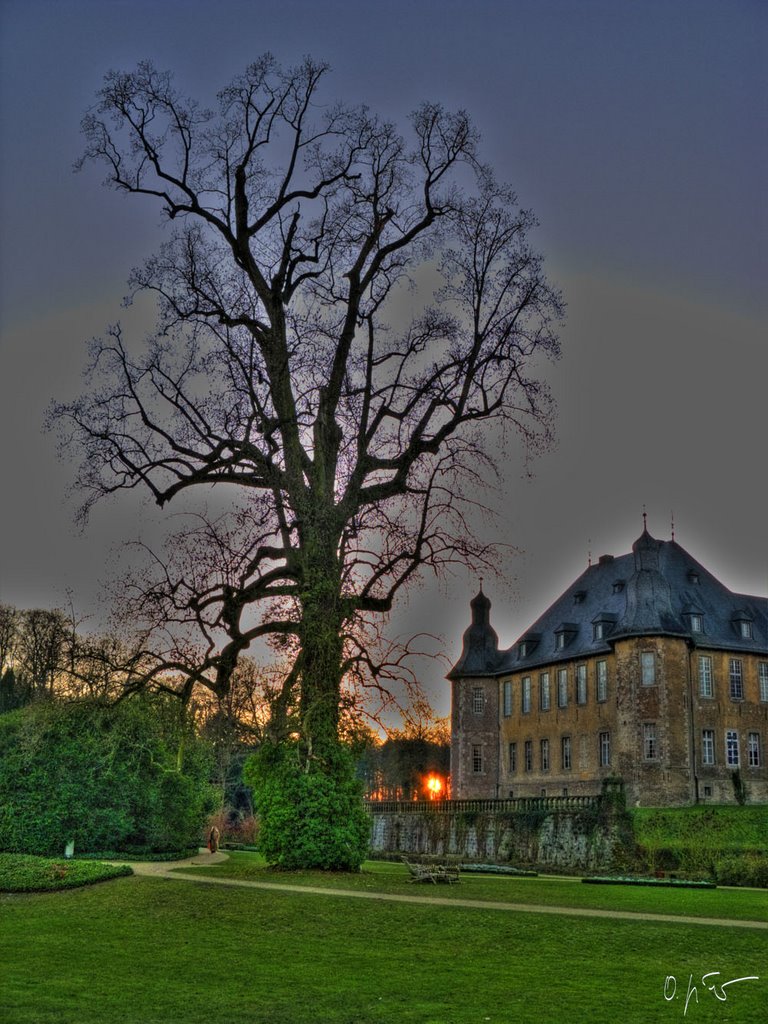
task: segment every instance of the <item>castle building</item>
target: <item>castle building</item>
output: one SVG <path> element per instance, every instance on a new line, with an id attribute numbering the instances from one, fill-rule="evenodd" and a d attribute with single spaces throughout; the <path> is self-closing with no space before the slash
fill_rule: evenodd
<path id="1" fill-rule="evenodd" d="M 452 688 L 451 778 L 454 799 L 599 794 L 604 779 L 622 778 L 629 806 L 679 806 L 697 803 L 768 802 L 768 772 L 765 745 L 768 740 L 768 599 L 732 593 L 676 542 L 655 540 L 645 529 L 628 555 L 605 555 L 587 569 L 508 650 L 500 650 L 490 619 L 491 602 L 481 590 L 471 603 L 472 622 L 464 635 L 461 656 L 448 675 Z"/>

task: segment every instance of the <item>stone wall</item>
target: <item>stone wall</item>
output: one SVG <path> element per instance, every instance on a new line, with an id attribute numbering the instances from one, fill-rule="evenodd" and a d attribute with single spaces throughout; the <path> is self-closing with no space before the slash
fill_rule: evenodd
<path id="1" fill-rule="evenodd" d="M 374 854 L 453 857 L 463 861 L 568 870 L 594 870 L 621 869 L 632 856 L 632 841 L 619 802 L 604 796 L 596 798 L 547 798 L 523 800 L 469 800 L 405 804 L 385 803 L 368 805 L 371 816 L 371 847 Z"/>

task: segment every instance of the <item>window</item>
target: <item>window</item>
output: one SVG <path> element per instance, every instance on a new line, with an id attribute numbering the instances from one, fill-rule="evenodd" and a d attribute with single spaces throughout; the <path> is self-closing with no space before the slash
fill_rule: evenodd
<path id="1" fill-rule="evenodd" d="M 654 652 L 642 652 L 640 656 L 641 668 L 641 679 L 642 685 L 652 685 L 656 683 L 656 656 Z"/>
<path id="2" fill-rule="evenodd" d="M 528 643 L 524 641 L 519 644 L 519 657 L 522 659 L 526 658 L 528 653 Z"/>
<path id="3" fill-rule="evenodd" d="M 557 678 L 558 682 L 558 706 L 562 708 L 567 706 L 568 702 L 568 688 L 567 669 L 563 668 L 558 670 Z"/>
<path id="4" fill-rule="evenodd" d="M 739 626 L 740 628 L 740 637 L 747 639 L 752 639 L 752 625 L 751 621 L 747 620 L 740 620 Z"/>
<path id="5" fill-rule="evenodd" d="M 472 693 L 472 709 L 474 714 L 483 714 L 485 702 L 484 697 L 484 692 L 482 687 L 474 687 Z"/>
<path id="6" fill-rule="evenodd" d="M 517 746 L 516 742 L 510 742 L 508 749 L 508 758 L 509 772 L 514 774 L 517 770 Z"/>
<path id="7" fill-rule="evenodd" d="M 550 767 L 549 740 L 543 738 L 540 742 L 540 762 L 542 771 L 548 771 Z"/>
<path id="8" fill-rule="evenodd" d="M 656 760 L 658 756 L 656 729 L 656 723 L 643 723 L 643 756 L 645 760 Z"/>
<path id="9" fill-rule="evenodd" d="M 712 668 L 712 660 L 710 656 L 702 655 L 699 658 L 699 691 L 701 697 L 710 698 L 714 696 Z"/>
<path id="10" fill-rule="evenodd" d="M 531 740 L 526 740 L 524 746 L 524 768 L 526 772 L 532 771 L 532 758 L 533 760 L 532 750 L 533 744 Z"/>
<path id="11" fill-rule="evenodd" d="M 540 674 L 540 709 L 545 711 L 550 709 L 550 675 L 548 671 Z"/>
<path id="12" fill-rule="evenodd" d="M 607 662 L 604 660 L 598 660 L 596 663 L 596 701 L 603 702 L 607 700 Z"/>
<path id="13" fill-rule="evenodd" d="M 624 589 L 624 580 L 618 580 L 613 583 L 612 590 L 613 588 L 613 593 L 621 593 Z"/>
<path id="14" fill-rule="evenodd" d="M 761 763 L 760 750 L 760 735 L 756 732 L 750 732 L 748 735 L 748 766 L 752 768 L 759 768 Z"/>
<path id="15" fill-rule="evenodd" d="M 597 622 L 593 624 L 593 640 L 600 640 L 604 638 L 604 622 Z"/>
<path id="16" fill-rule="evenodd" d="M 703 788 L 703 794 L 705 798 L 712 798 L 712 786 L 706 784 Z"/>
<path id="17" fill-rule="evenodd" d="M 702 765 L 715 765 L 715 748 L 714 750 L 715 734 L 713 729 L 704 729 L 702 732 Z"/>
<path id="18" fill-rule="evenodd" d="M 561 632 L 556 634 L 556 649 L 560 650 L 564 649 L 566 641 L 565 633 Z"/>
<path id="19" fill-rule="evenodd" d="M 512 680 L 506 680 L 503 684 L 503 713 L 506 718 L 512 715 L 512 702 L 513 698 L 512 685 Z"/>
<path id="20" fill-rule="evenodd" d="M 472 769 L 474 773 L 482 773 L 483 769 L 483 765 L 482 746 L 479 744 L 472 744 Z"/>
<path id="21" fill-rule="evenodd" d="M 741 659 L 731 658 L 730 661 L 729 674 L 730 696 L 732 700 L 741 700 L 744 698 L 742 664 Z"/>
<path id="22" fill-rule="evenodd" d="M 702 615 L 694 613 L 690 615 L 690 628 L 692 632 L 702 632 Z"/>
<path id="23" fill-rule="evenodd" d="M 522 679 L 522 713 L 528 713 L 531 711 L 531 680 L 530 676 L 527 676 Z"/>
<path id="24" fill-rule="evenodd" d="M 599 732 L 599 763 L 600 767 L 606 767 L 610 765 L 610 732 Z"/>
<path id="25" fill-rule="evenodd" d="M 759 688 L 760 694 L 759 698 L 761 702 L 768 702 L 768 662 L 758 662 Z"/>
<path id="26" fill-rule="evenodd" d="M 562 770 L 570 770 L 572 766 L 571 753 L 571 740 L 570 736 L 564 736 L 561 740 L 561 754 Z"/>
<path id="27" fill-rule="evenodd" d="M 738 732 L 735 730 L 728 730 L 726 733 L 726 762 L 729 767 L 739 767 L 739 745 Z"/>
<path id="28" fill-rule="evenodd" d="M 577 704 L 587 704 L 587 668 L 586 664 L 579 664 L 576 669 L 577 677 Z"/>

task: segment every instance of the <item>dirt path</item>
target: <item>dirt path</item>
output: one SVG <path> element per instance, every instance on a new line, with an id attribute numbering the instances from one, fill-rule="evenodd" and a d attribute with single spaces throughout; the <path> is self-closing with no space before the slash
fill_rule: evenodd
<path id="1" fill-rule="evenodd" d="M 111 861 L 107 863 L 126 863 L 132 868 L 135 874 L 145 876 L 167 876 L 172 869 L 194 866 L 209 866 L 224 862 L 229 859 L 229 855 L 220 851 L 213 854 L 206 848 L 200 848 L 198 854 L 183 860 L 175 861 L 155 861 L 151 862 L 119 861 Z"/>
<path id="2" fill-rule="evenodd" d="M 186 874 L 177 869 L 193 866 L 205 866 L 220 863 L 228 859 L 228 855 L 221 852 L 214 854 L 202 849 L 195 857 L 175 862 L 136 862 L 130 864 L 136 874 L 204 884 L 326 896 L 391 902 L 525 913 L 551 914 L 565 916 L 653 921 L 669 924 L 687 924 L 768 930 L 768 922 L 670 915 L 611 910 L 512 903 L 497 901 L 410 895 L 245 880 Z"/>

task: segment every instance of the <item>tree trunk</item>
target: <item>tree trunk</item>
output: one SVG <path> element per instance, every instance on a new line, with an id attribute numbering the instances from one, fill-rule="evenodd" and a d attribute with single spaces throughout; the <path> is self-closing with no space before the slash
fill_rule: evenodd
<path id="1" fill-rule="evenodd" d="M 308 755 L 322 758 L 326 750 L 338 744 L 339 707 L 342 676 L 343 644 L 342 634 L 343 618 L 341 596 L 341 576 L 335 532 L 326 521 L 325 528 L 321 523 L 305 533 L 305 574 L 301 595 L 300 712 L 302 739 Z"/>

